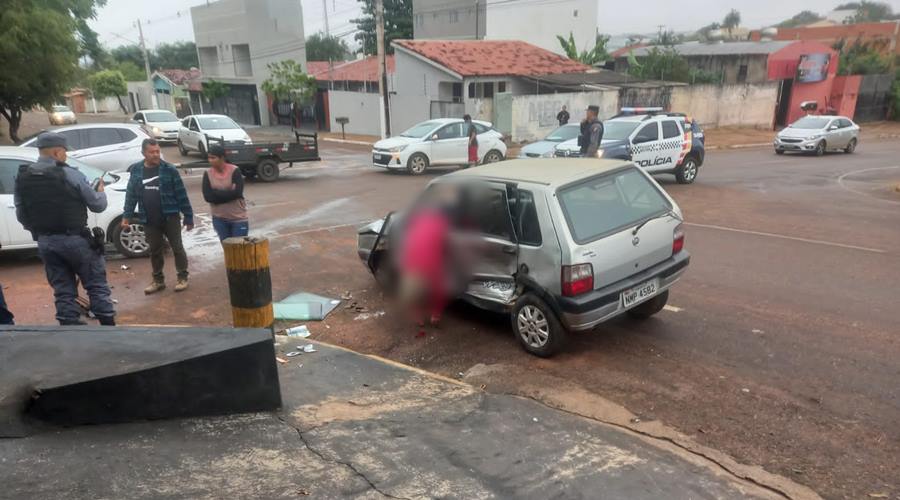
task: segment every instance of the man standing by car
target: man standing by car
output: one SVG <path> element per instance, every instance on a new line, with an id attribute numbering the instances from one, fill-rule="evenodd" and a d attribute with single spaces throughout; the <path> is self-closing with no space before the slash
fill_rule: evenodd
<path id="1" fill-rule="evenodd" d="M 587 108 L 585 120 L 581 124 L 581 135 L 578 142 L 581 149 L 581 156 L 587 158 L 596 158 L 603 134 L 603 123 L 598 119 L 599 111 L 599 106 L 591 105 Z"/>
<path id="2" fill-rule="evenodd" d="M 565 105 L 563 105 L 561 111 L 557 114 L 557 119 L 559 123 L 559 127 L 568 124 L 570 118 L 570 114 L 569 114 Z"/>
<path id="3" fill-rule="evenodd" d="M 163 271 L 165 262 L 164 253 L 166 239 L 173 250 L 177 275 L 176 292 L 185 291 L 188 286 L 188 261 L 181 237 L 182 214 L 185 230 L 190 231 L 194 228 L 193 211 L 184 184 L 175 166 L 162 160 L 158 142 L 153 139 L 145 139 L 142 144 L 142 150 L 145 160 L 129 166 L 131 174 L 127 188 L 122 225 L 126 227 L 133 221 L 143 224 L 149 246 L 153 276 L 153 281 L 143 292 L 148 295 L 156 293 L 166 288 Z"/>
<path id="4" fill-rule="evenodd" d="M 67 164 L 67 142 L 65 136 L 45 131 L 38 137 L 35 144 L 39 150 L 39 157 L 36 163 L 20 169 L 16 182 L 14 198 L 17 218 L 24 228 L 32 233 L 38 244 L 39 254 L 44 263 L 48 281 L 54 290 L 57 320 L 62 325 L 84 325 L 76 299 L 78 291 L 76 277 L 80 279 L 90 298 L 90 309 L 102 325 L 115 326 L 115 313 L 106 274 L 102 238 L 94 238 L 87 227 L 88 209 L 98 214 L 107 208 L 107 201 L 101 177 L 95 189 L 91 187 L 83 174 Z"/>

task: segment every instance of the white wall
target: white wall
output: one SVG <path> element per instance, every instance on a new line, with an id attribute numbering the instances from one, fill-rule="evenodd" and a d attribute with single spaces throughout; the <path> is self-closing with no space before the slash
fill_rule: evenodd
<path id="1" fill-rule="evenodd" d="M 570 116 L 570 123 L 580 121 L 584 116 L 584 112 L 588 105 L 598 105 L 600 109 L 600 117 L 610 117 L 618 111 L 618 90 L 612 90 L 606 91 L 518 96 L 512 96 L 512 120 L 511 141 L 516 142 L 528 142 L 541 139 L 554 130 L 559 125 L 556 116 L 563 105 L 567 106 Z"/>
<path id="2" fill-rule="evenodd" d="M 703 126 L 708 128 L 721 127 L 750 127 L 766 129 L 772 128 L 779 86 L 775 82 L 757 85 L 694 85 L 673 88 L 671 99 L 671 109 L 689 114 Z"/>
<path id="3" fill-rule="evenodd" d="M 330 121 L 331 132 L 338 132 L 342 129 L 335 118 L 342 117 L 349 117 L 349 123 L 344 127 L 345 133 L 380 136 L 380 111 L 379 107 L 381 103 L 379 94 L 342 91 L 328 91 Z"/>
<path id="4" fill-rule="evenodd" d="M 395 72 L 392 76 L 393 90 L 397 93 L 391 96 L 391 117 L 392 133 L 396 134 L 430 118 L 430 101 L 439 99 L 439 87 L 441 82 L 461 82 L 461 80 L 425 61 L 397 49 L 395 53 Z"/>
<path id="5" fill-rule="evenodd" d="M 523 4 L 519 2 L 499 2 L 499 6 L 488 2 L 486 21 L 486 39 L 501 40 L 521 40 L 554 52 L 560 54 L 564 54 L 556 36 L 561 35 L 567 37 L 570 31 L 574 34 L 575 40 L 580 50 L 592 47 L 596 37 L 599 0 L 569 0 L 567 1 Z"/>

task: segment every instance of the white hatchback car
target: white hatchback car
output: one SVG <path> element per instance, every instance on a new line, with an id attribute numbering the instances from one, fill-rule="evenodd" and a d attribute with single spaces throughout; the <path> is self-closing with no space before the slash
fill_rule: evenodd
<path id="1" fill-rule="evenodd" d="M 429 166 L 443 166 L 464 165 L 468 163 L 468 143 L 467 128 L 463 119 L 436 119 L 420 123 L 399 135 L 376 142 L 373 151 L 373 166 L 393 170 L 404 169 L 411 174 L 416 175 L 424 173 Z M 504 159 L 508 150 L 501 134 L 488 122 L 472 120 L 478 132 L 478 156 L 481 163 L 494 163 Z"/>
<path id="2" fill-rule="evenodd" d="M 205 157 L 209 147 L 208 138 L 223 139 L 227 144 L 234 145 L 252 144 L 252 140 L 244 129 L 228 116 L 211 114 L 192 115 L 183 119 L 179 130 L 177 142 L 180 153 L 185 156 L 191 151 L 197 151 L 201 156 Z"/>
<path id="3" fill-rule="evenodd" d="M 142 225 L 133 225 L 122 229 L 121 224 L 126 189 L 129 178 L 128 172 L 106 172 L 71 157 L 66 163 L 81 170 L 91 184 L 102 176 L 108 201 L 108 208 L 100 214 L 89 212 L 88 224 L 92 227 L 100 227 L 106 232 L 107 241 L 114 244 L 118 252 L 128 257 L 140 257 L 148 255 L 149 249 Z M 38 152 L 36 148 L 22 147 L 0 146 L 0 211 L 0 242 L 3 251 L 37 248 L 31 233 L 25 230 L 17 220 L 14 202 L 15 179 L 21 165 L 35 162 L 38 158 Z"/>
<path id="4" fill-rule="evenodd" d="M 48 114 L 50 125 L 56 125 L 77 124 L 77 118 L 75 114 L 68 106 L 62 105 L 53 105 Z"/>
<path id="5" fill-rule="evenodd" d="M 159 142 L 176 143 L 178 138 L 181 125 L 180 119 L 173 113 L 167 110 L 150 109 L 148 110 L 140 110 L 134 115 L 132 121 L 142 126 L 147 133 Z"/>
<path id="6" fill-rule="evenodd" d="M 69 126 L 51 129 L 67 138 L 68 156 L 105 171 L 126 170 L 130 165 L 143 160 L 141 148 L 143 140 L 150 138 L 137 124 L 108 123 L 104 124 L 86 124 Z M 24 142 L 21 146 L 34 148 L 36 143 L 37 135 Z"/>

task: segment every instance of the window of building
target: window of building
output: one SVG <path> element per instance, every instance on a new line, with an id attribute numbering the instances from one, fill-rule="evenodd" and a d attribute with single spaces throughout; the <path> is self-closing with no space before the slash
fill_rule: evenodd
<path id="1" fill-rule="evenodd" d="M 483 86 L 483 93 L 482 93 L 484 98 L 492 98 L 494 94 L 494 82 L 486 82 L 482 84 Z"/>
<path id="2" fill-rule="evenodd" d="M 747 81 L 748 71 L 748 65 L 744 64 L 739 67 L 739 69 L 737 77 L 737 82 L 740 83 L 744 83 Z"/>
<path id="3" fill-rule="evenodd" d="M 231 48 L 233 60 L 235 76 L 252 76 L 252 70 L 250 50 L 248 44 L 233 44 Z"/>
<path id="4" fill-rule="evenodd" d="M 449 11 L 449 22 L 451 23 L 455 23 L 459 21 L 459 14 L 457 10 L 453 10 Z"/>
<path id="5" fill-rule="evenodd" d="M 502 82 L 498 82 L 497 87 L 497 92 L 500 93 L 504 93 L 507 91 L 506 88 L 506 83 L 507 82 L 503 81 Z"/>
<path id="6" fill-rule="evenodd" d="M 579 11 L 576 8 L 573 12 L 573 17 L 577 18 L 578 16 Z"/>
<path id="7" fill-rule="evenodd" d="M 662 121 L 663 139 L 668 139 L 672 138 L 679 137 L 681 134 L 675 121 Z"/>
<path id="8" fill-rule="evenodd" d="M 468 88 L 468 97 L 471 98 L 475 98 L 476 96 L 476 88 L 475 83 L 469 83 Z"/>
<path id="9" fill-rule="evenodd" d="M 218 49 L 214 46 L 209 46 L 205 47 L 198 47 L 198 53 L 201 72 L 205 75 L 218 75 Z"/>
<path id="10" fill-rule="evenodd" d="M 452 84 L 452 98 L 453 102 L 462 102 L 462 83 L 457 82 Z"/>

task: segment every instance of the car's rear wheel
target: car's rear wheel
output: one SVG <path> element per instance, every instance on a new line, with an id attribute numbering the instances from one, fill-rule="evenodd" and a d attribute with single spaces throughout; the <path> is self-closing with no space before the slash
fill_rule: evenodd
<path id="1" fill-rule="evenodd" d="M 259 179 L 265 182 L 272 182 L 278 179 L 280 172 L 278 164 L 274 159 L 268 159 L 260 162 L 257 166 L 257 172 Z"/>
<path id="2" fill-rule="evenodd" d="M 647 319 L 661 311 L 664 308 L 668 301 L 669 291 L 665 289 L 665 291 L 627 311 L 630 317 L 638 319 Z"/>
<path id="3" fill-rule="evenodd" d="M 820 157 L 824 155 L 826 151 L 826 142 L 823 140 L 818 143 L 815 150 L 814 151 L 815 156 L 816 156 Z"/>
<path id="4" fill-rule="evenodd" d="M 850 154 L 854 153 L 857 145 L 857 138 L 856 140 L 855 138 L 850 141 L 844 151 L 845 153 Z"/>
<path id="5" fill-rule="evenodd" d="M 111 239 L 117 251 L 121 254 L 129 258 L 135 258 L 147 256 L 150 250 L 143 224 L 132 224 L 123 228 L 121 224 L 121 218 L 117 218 L 113 223 Z"/>
<path id="6" fill-rule="evenodd" d="M 503 160 L 503 155 L 499 151 L 495 150 L 490 150 L 485 156 L 483 163 L 486 164 L 491 163 L 495 163 Z"/>
<path id="7" fill-rule="evenodd" d="M 675 173 L 676 179 L 679 184 L 690 184 L 694 182 L 697 176 L 698 170 L 697 160 L 692 156 L 687 156 L 680 166 L 676 169 Z"/>
<path id="8" fill-rule="evenodd" d="M 424 173 L 427 169 L 429 165 L 429 160 L 424 154 L 420 153 L 416 153 L 410 157 L 407 163 L 407 169 L 410 174 L 415 175 L 420 175 Z"/>
<path id="9" fill-rule="evenodd" d="M 189 153 L 180 139 L 178 139 L 177 142 L 177 147 L 181 155 L 186 157 Z"/>
<path id="10" fill-rule="evenodd" d="M 517 301 L 511 313 L 512 327 L 517 339 L 526 351 L 540 357 L 549 357 L 555 354 L 565 345 L 566 333 L 564 328 L 554 313 L 545 302 L 533 294 L 527 293 Z"/>

